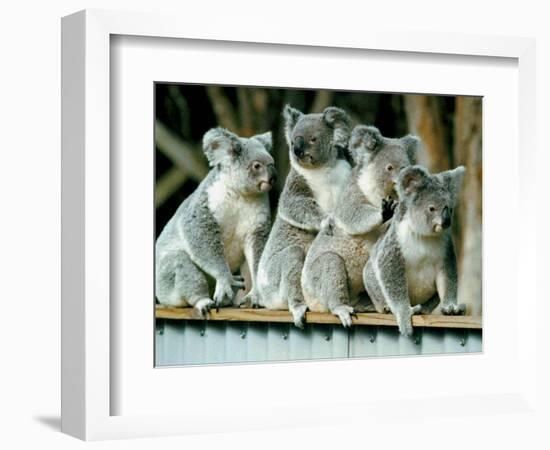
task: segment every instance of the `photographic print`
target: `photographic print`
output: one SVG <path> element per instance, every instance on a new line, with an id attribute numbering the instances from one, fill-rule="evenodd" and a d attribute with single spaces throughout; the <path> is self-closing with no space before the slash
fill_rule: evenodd
<path id="1" fill-rule="evenodd" d="M 155 83 L 155 366 L 164 366 L 482 352 L 482 97 L 166 83 Z"/>

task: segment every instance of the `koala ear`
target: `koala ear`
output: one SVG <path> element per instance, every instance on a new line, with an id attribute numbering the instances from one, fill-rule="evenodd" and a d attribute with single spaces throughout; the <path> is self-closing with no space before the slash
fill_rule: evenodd
<path id="1" fill-rule="evenodd" d="M 439 173 L 437 176 L 450 191 L 454 202 L 458 197 L 459 192 L 461 184 L 466 170 L 464 166 L 459 166 L 457 168 Z"/>
<path id="2" fill-rule="evenodd" d="M 223 128 L 219 127 L 209 130 L 203 137 L 203 150 L 208 160 L 211 167 L 214 167 L 225 159 L 238 155 L 242 150 L 242 146 L 238 136 Z"/>
<path id="3" fill-rule="evenodd" d="M 336 107 L 327 107 L 323 112 L 323 120 L 334 130 L 333 141 L 334 146 L 346 149 L 348 146 L 350 135 L 351 119 L 345 111 Z"/>
<path id="4" fill-rule="evenodd" d="M 291 138 L 292 132 L 298 121 L 303 115 L 303 113 L 287 104 L 283 110 L 283 115 L 285 123 L 285 129 L 284 127 L 285 135 L 286 139 L 289 146 L 291 146 Z"/>
<path id="5" fill-rule="evenodd" d="M 417 189 L 429 175 L 429 173 L 423 167 L 416 165 L 418 166 L 410 166 L 405 168 L 400 172 L 398 176 L 397 187 L 399 198 L 402 199 L 409 195 Z"/>
<path id="6" fill-rule="evenodd" d="M 382 143 L 383 138 L 379 130 L 375 126 L 358 125 L 353 129 L 350 140 L 350 146 L 352 149 L 356 149 L 362 146 L 369 152 L 374 151 L 378 145 Z"/>
<path id="7" fill-rule="evenodd" d="M 375 126 L 358 125 L 352 131 L 349 143 L 349 149 L 355 162 L 358 164 L 362 158 L 363 153 L 365 153 L 369 156 L 375 152 L 377 148 L 382 142 L 383 138 L 379 130 Z"/>
<path id="8" fill-rule="evenodd" d="M 273 145 L 272 140 L 272 133 L 273 132 L 269 131 L 268 132 L 261 134 L 259 134 L 252 137 L 256 139 L 262 143 L 268 152 L 271 152 L 272 150 Z"/>
<path id="9" fill-rule="evenodd" d="M 416 136 L 410 134 L 400 139 L 400 140 L 404 147 L 408 157 L 412 164 L 415 164 L 416 160 L 416 154 L 420 143 L 420 139 Z"/>
<path id="10" fill-rule="evenodd" d="M 351 121 L 347 113 L 343 109 L 331 106 L 326 108 L 323 112 L 323 118 L 327 124 L 333 128 L 342 127 L 350 128 Z"/>

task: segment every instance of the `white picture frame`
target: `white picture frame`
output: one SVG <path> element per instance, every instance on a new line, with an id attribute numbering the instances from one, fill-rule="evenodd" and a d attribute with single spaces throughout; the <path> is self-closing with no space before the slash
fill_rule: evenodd
<path id="1" fill-rule="evenodd" d="M 536 236 L 527 229 L 535 220 L 535 187 L 527 171 L 535 162 L 535 47 L 533 39 L 426 33 L 396 33 L 373 28 L 359 35 L 351 31 L 327 36 L 323 29 L 312 24 L 307 33 L 291 27 L 282 34 L 277 24 L 251 23 L 241 26 L 233 20 L 216 22 L 216 27 L 206 27 L 199 21 L 171 15 L 98 11 L 80 12 L 64 18 L 62 24 L 62 123 L 62 215 L 62 432 L 87 440 L 283 427 L 317 423 L 334 424 L 337 417 L 342 421 L 381 416 L 389 420 L 399 420 L 407 410 L 414 411 L 418 395 L 437 408 L 439 417 L 468 416 L 471 404 L 486 415 L 497 414 L 505 403 L 516 414 L 537 412 L 536 395 L 536 327 L 532 326 L 530 313 L 536 309 L 536 289 L 534 283 L 523 283 L 535 269 Z M 113 415 L 113 392 L 121 385 L 113 382 L 111 369 L 115 358 L 125 358 L 111 348 L 117 324 L 112 322 L 110 300 L 113 282 L 110 278 L 111 244 L 111 187 L 117 174 L 110 171 L 110 148 L 112 141 L 110 110 L 112 100 L 110 87 L 111 37 L 116 36 L 152 37 L 262 45 L 282 44 L 281 53 L 288 46 L 328 49 L 332 52 L 349 49 L 407 53 L 411 59 L 423 55 L 505 58 L 516 61 L 519 86 L 517 100 L 517 147 L 512 143 L 519 158 L 519 178 L 511 190 L 511 201 L 522 219 L 517 225 L 524 240 L 512 245 L 518 262 L 514 286 L 522 284 L 522 309 L 508 319 L 514 321 L 514 351 L 517 373 L 494 393 L 465 391 L 463 397 L 456 397 L 458 391 L 450 391 L 450 397 L 430 393 L 405 396 L 401 393 L 369 403 L 360 398 L 354 402 L 334 401 L 322 398 L 315 404 L 305 400 L 305 404 L 275 403 L 275 398 L 265 397 L 262 402 L 272 402 L 277 415 L 267 410 L 236 409 L 225 404 L 208 413 L 208 401 L 216 402 L 216 393 L 202 391 L 200 397 L 191 397 L 181 412 L 145 412 Z M 245 370 L 264 377 L 269 368 L 272 377 L 284 377 L 293 372 L 314 376 L 319 363 L 281 365 L 237 366 L 222 369 L 227 376 L 239 377 Z M 348 361 L 346 365 L 332 362 L 327 370 L 336 377 L 348 370 L 361 371 L 366 366 L 360 361 Z M 393 359 L 383 363 L 388 371 L 406 370 L 413 365 L 409 359 Z M 489 354 L 503 352 L 489 334 Z M 494 309 L 486 305 L 490 334 Z M 391 412 L 396 400 L 402 407 L 398 415 Z M 184 375 L 191 380 L 200 372 L 187 371 Z M 476 366 L 471 360 L 463 360 L 462 364 Z M 242 400 L 249 408 L 254 399 Z M 331 412 L 319 413 L 327 404 Z M 415 369 L 422 370 L 422 364 L 414 363 Z M 267 427 L 265 417 L 272 417 Z M 168 380 L 168 368 L 163 376 Z"/>

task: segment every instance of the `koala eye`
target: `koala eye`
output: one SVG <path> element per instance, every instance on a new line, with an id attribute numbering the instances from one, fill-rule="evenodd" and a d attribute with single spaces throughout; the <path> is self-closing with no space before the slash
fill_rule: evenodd
<path id="1" fill-rule="evenodd" d="M 317 140 L 318 139 L 314 136 L 312 136 L 309 141 L 311 142 L 309 143 L 315 143 Z"/>
<path id="2" fill-rule="evenodd" d="M 430 212 L 434 212 L 436 208 L 432 205 L 430 205 L 428 209 L 429 209 Z"/>
<path id="3" fill-rule="evenodd" d="M 393 171 L 394 168 L 392 164 L 389 164 L 386 166 L 386 170 L 389 172 Z"/>
<path id="4" fill-rule="evenodd" d="M 253 165 L 253 169 L 257 171 L 261 169 L 262 166 L 261 163 L 258 162 L 254 162 Z"/>

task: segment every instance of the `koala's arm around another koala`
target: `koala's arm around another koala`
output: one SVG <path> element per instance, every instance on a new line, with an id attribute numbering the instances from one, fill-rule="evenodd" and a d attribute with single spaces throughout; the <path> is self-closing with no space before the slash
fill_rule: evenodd
<path id="1" fill-rule="evenodd" d="M 338 226 L 344 230 L 347 234 L 354 235 L 360 235 L 371 232 L 383 223 L 383 218 L 381 210 L 369 204 L 355 204 L 342 204 L 342 206 L 337 208 L 335 215 L 335 220 Z"/>
<path id="2" fill-rule="evenodd" d="M 355 186 L 352 186 L 343 193 L 342 198 L 335 211 L 335 221 L 339 227 L 343 229 L 348 235 L 360 235 L 371 232 L 388 220 L 391 216 L 396 203 L 384 201 L 381 209 L 367 202 L 364 197 Z"/>
<path id="3" fill-rule="evenodd" d="M 318 232 L 321 228 L 321 222 L 325 219 L 326 215 L 315 200 L 312 193 L 305 180 L 292 169 L 287 178 L 287 182 L 279 200 L 278 213 L 285 221 L 298 228 L 308 231 Z"/>

